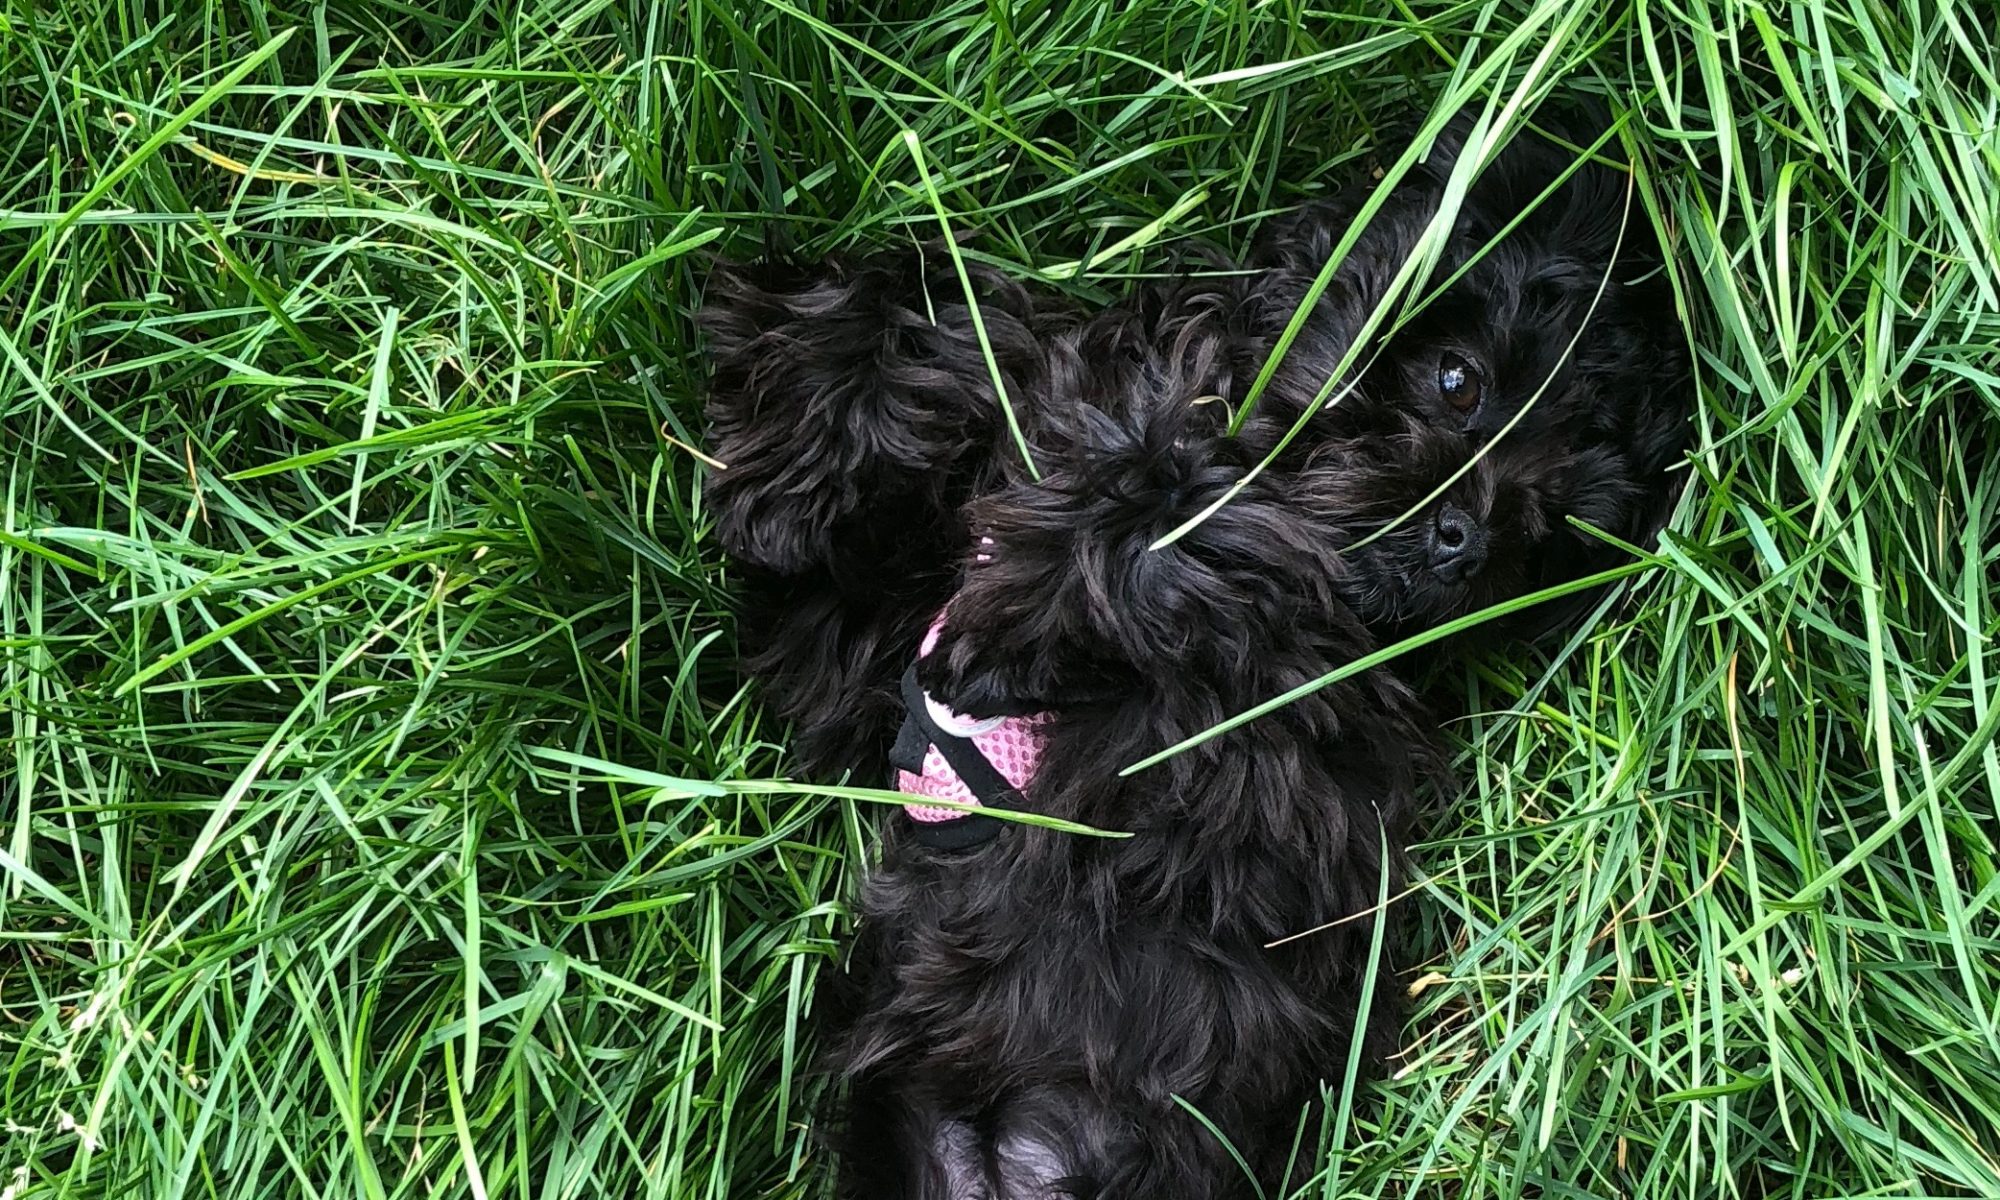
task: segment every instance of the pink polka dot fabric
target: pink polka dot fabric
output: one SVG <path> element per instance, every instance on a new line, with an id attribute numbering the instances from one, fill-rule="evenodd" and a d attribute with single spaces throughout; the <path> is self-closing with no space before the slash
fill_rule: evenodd
<path id="1" fill-rule="evenodd" d="M 1007 718 L 989 724 L 949 713 L 951 720 L 938 722 L 948 728 L 954 725 L 971 729 L 969 740 L 1015 790 L 1023 790 L 1036 772 L 1044 743 L 1039 727 L 1047 718 L 1044 714 Z M 935 745 L 926 748 L 922 774 L 899 770 L 897 790 L 910 795 L 976 806 L 980 803 L 967 784 L 956 773 Z M 964 811 L 923 805 L 909 805 L 905 808 L 911 818 L 922 823 L 940 823 L 969 815 Z M 942 612 L 934 620 L 920 647 L 919 658 L 931 652 L 937 643 L 945 618 Z M 934 712 L 943 712 L 943 705 L 934 705 Z"/>
<path id="2" fill-rule="evenodd" d="M 973 735 L 970 740 L 1011 786 L 1022 790 L 1034 774 L 1042 751 L 1042 739 L 1037 727 L 1045 718 L 1038 716 L 1007 718 L 994 730 Z M 980 803 L 934 745 L 927 749 L 921 775 L 905 771 L 898 772 L 898 790 L 906 794 L 976 806 Z M 953 820 L 968 815 L 963 811 L 912 804 L 905 809 L 917 821 L 931 823 Z"/>

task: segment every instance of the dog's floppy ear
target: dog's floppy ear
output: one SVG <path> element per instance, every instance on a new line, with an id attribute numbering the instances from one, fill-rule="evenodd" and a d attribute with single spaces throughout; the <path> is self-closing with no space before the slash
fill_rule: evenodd
<path id="1" fill-rule="evenodd" d="M 1069 707 L 1131 692 L 1135 683 L 1149 689 L 1259 678 L 1263 662 L 1314 633 L 1339 606 L 1334 589 L 1344 566 L 1323 531 L 1285 502 L 1281 484 L 1256 481 L 1168 546 L 1157 542 L 1229 491 L 1246 473 L 1240 443 L 1203 428 L 1211 418 L 1179 407 L 1142 410 L 1117 421 L 1089 408 L 1079 417 L 1080 443 L 1070 460 L 1040 483 L 1012 486 L 970 508 L 970 524 L 981 545 L 947 611 L 940 643 L 920 668 L 927 686 L 962 712 L 980 715 Z"/>
<path id="2" fill-rule="evenodd" d="M 838 530 L 856 521 L 936 535 L 933 525 L 951 520 L 965 483 L 953 471 L 990 453 L 1001 419 L 989 370 L 970 315 L 965 291 L 943 249 L 802 266 L 779 262 L 748 266 L 720 264 L 710 276 L 700 316 L 713 369 L 709 393 L 710 452 L 722 465 L 709 479 L 723 547 L 741 561 L 787 575 L 835 564 Z M 1030 394 L 1046 368 L 1034 301 L 1025 290 L 993 269 L 968 264 L 987 339 L 1011 394 Z"/>

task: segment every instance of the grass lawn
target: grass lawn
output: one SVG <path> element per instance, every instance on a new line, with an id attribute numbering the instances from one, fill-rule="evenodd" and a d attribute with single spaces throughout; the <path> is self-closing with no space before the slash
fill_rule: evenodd
<path id="1" fill-rule="evenodd" d="M 734 676 L 729 572 L 705 530 L 695 303 L 706 255 L 756 253 L 767 235 L 806 251 L 972 230 L 968 252 L 1104 300 L 1197 242 L 1240 247 L 1263 216 L 1348 179 L 1426 114 L 1464 107 L 1512 128 L 1549 92 L 1608 96 L 1652 219 L 1669 237 L 1701 382 L 1690 486 L 1657 565 L 1567 644 L 1468 663 L 1455 739 L 1464 788 L 1420 856 L 1428 883 L 1406 900 L 1431 956 L 1408 973 L 1416 1009 L 1394 1077 L 1334 1105 L 1306 1197 L 2000 1196 L 2000 694 L 2000 351 L 2000 99 L 1991 8 L 1926 0 L 1466 0 L 1042 0 L 876 4 L 820 0 L 0 0 L 0 906 L 0 1197 L 801 1197 L 821 1195 L 824 1163 L 804 1125 L 814 979 L 834 966 L 868 813 L 784 787 L 785 735 Z"/>

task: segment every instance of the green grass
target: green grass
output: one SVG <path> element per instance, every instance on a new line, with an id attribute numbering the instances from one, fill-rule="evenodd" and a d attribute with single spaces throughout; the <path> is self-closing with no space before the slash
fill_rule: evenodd
<path id="1" fill-rule="evenodd" d="M 1398 1073 L 1329 1119 L 1312 1197 L 1790 1197 L 2000 1195 L 2000 872 L 1996 872 L 2000 474 L 2000 103 L 1990 8 L 1904 3 L 1186 0 L 848 5 L 834 1 L 0 0 L 0 730 L 0 1196 L 798 1197 L 819 1194 L 823 1164 L 803 1126 L 812 985 L 835 960 L 865 812 L 798 790 L 660 784 L 781 778 L 785 737 L 733 675 L 728 570 L 704 530 L 694 303 L 705 254 L 756 251 L 767 231 L 806 251 L 971 230 L 967 253 L 1106 299 L 1195 240 L 1239 246 L 1262 216 L 1396 155 L 1393 129 L 1438 111 L 1493 109 L 1506 132 L 1548 91 L 1608 96 L 1652 219 L 1669 235 L 1701 379 L 1692 479 L 1664 559 L 1557 655 L 1497 655 L 1464 669 L 1463 790 L 1421 855 L 1429 883 L 1406 903 L 1430 945 Z"/>

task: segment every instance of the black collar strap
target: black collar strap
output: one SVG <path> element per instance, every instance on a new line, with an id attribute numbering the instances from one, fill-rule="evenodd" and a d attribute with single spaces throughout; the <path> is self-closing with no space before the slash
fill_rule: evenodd
<path id="1" fill-rule="evenodd" d="M 1007 781 L 970 739 L 948 732 L 933 721 L 917 678 L 916 666 L 912 665 L 901 679 L 900 693 L 906 714 L 889 758 L 894 768 L 921 776 L 928 747 L 934 746 L 983 807 L 1004 810 L 1025 810 L 1024 796 Z M 927 822 L 908 818 L 917 842 L 935 849 L 966 850 L 993 840 L 1005 823 L 973 812 L 948 821 Z"/>

